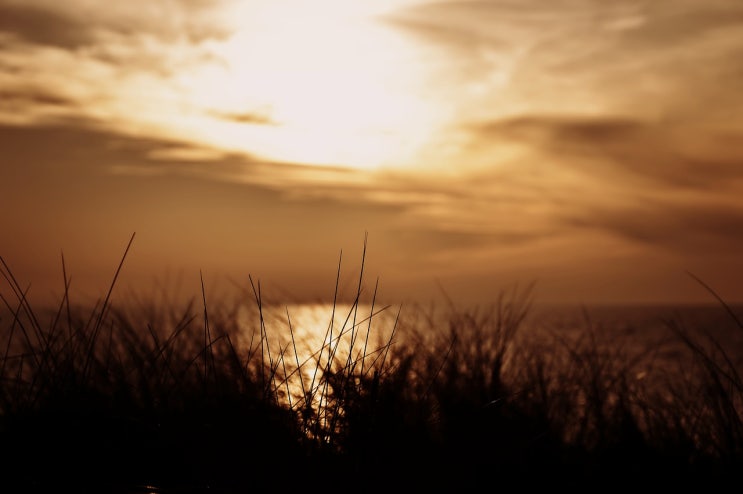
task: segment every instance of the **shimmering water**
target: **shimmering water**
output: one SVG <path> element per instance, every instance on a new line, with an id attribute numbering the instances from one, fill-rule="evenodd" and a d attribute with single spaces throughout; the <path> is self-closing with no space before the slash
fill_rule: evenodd
<path id="1" fill-rule="evenodd" d="M 581 335 L 590 330 L 607 341 L 620 340 L 639 349 L 650 348 L 663 344 L 670 348 L 674 348 L 678 342 L 678 335 L 674 330 L 681 330 L 699 342 L 715 340 L 727 354 L 743 357 L 743 327 L 739 321 L 743 321 L 743 306 L 700 305 L 673 306 L 669 305 L 639 306 L 549 307 L 536 310 L 528 322 L 525 332 L 542 332 L 549 331 L 554 334 Z"/>
<path id="2" fill-rule="evenodd" d="M 743 342 L 743 330 L 738 321 L 743 321 L 743 305 L 725 307 L 718 305 L 656 306 L 536 306 L 529 309 L 519 332 L 526 338 L 547 335 L 578 336 L 590 330 L 606 338 L 617 336 L 632 339 L 639 346 L 652 345 L 673 335 L 669 328 L 674 325 L 694 331 L 705 331 L 717 338 L 732 350 L 734 345 Z M 464 309 L 458 313 L 458 309 L 392 306 L 373 308 L 367 305 L 356 307 L 346 304 L 293 304 L 264 309 L 265 325 L 270 330 L 286 337 L 290 326 L 296 340 L 309 348 L 317 348 L 328 336 L 355 332 L 357 336 L 370 337 L 373 341 L 384 340 L 394 329 L 398 338 L 402 338 L 413 329 L 431 331 L 448 331 L 451 327 L 453 318 L 462 314 L 485 314 L 489 309 Z M 256 325 L 256 309 L 245 305 L 239 312 L 241 326 L 249 330 Z"/>
<path id="3" fill-rule="evenodd" d="M 514 340 L 515 346 L 541 344 L 548 352 L 555 344 L 574 345 L 590 337 L 592 345 L 618 351 L 628 359 L 645 354 L 649 365 L 678 369 L 685 366 L 690 356 L 689 348 L 679 337 L 678 330 L 691 337 L 709 352 L 726 355 L 732 361 L 743 361 L 743 328 L 738 321 L 743 320 L 743 306 L 706 305 L 700 306 L 539 306 L 531 307 Z M 489 309 L 457 311 L 449 308 L 397 307 L 373 308 L 367 305 L 297 304 L 264 309 L 265 332 L 274 355 L 292 356 L 293 362 L 304 366 L 306 379 L 316 378 L 316 368 L 332 356 L 339 364 L 356 361 L 360 365 L 369 366 L 393 336 L 392 344 L 421 344 L 421 336 L 446 337 L 457 331 L 463 314 L 486 314 Z M 255 341 L 257 315 L 254 307 L 246 306 L 238 313 L 245 338 L 249 335 Z M 643 366 L 637 365 L 638 376 L 647 372 Z M 491 315 L 497 318 L 497 308 Z"/>

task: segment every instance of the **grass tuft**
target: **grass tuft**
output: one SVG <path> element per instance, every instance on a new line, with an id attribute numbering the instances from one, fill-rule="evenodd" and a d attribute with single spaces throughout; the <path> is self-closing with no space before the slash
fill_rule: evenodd
<path id="1" fill-rule="evenodd" d="M 200 305 L 192 299 L 180 308 L 148 300 L 127 304 L 116 303 L 114 289 L 135 235 L 131 236 L 106 295 L 92 307 L 76 307 L 70 299 L 71 281 L 62 256 L 63 296 L 53 312 L 37 311 L 29 304 L 28 293 L 1 257 L 0 270 L 8 295 L 0 293 L 6 316 L 2 318 L 0 377 L 0 435 L 5 485 L 12 490 L 69 489 L 102 492 L 244 492 L 256 486 L 274 491 L 373 491 L 393 483 L 402 488 L 445 490 L 479 490 L 493 486 L 601 488 L 609 481 L 613 487 L 721 487 L 743 467 L 743 384 L 738 356 L 713 328 L 691 328 L 681 318 L 664 321 L 669 337 L 642 348 L 626 334 L 609 331 L 584 312 L 583 327 L 572 329 L 526 327 L 533 300 L 531 286 L 498 294 L 490 307 L 399 308 L 386 332 L 375 324 L 391 306 L 377 307 L 378 279 L 367 303 L 364 298 L 365 239 L 356 294 L 349 305 L 338 304 L 342 251 L 340 255 L 331 315 L 320 344 L 306 352 L 288 307 L 283 309 L 286 327 L 273 327 L 275 308 L 265 305 L 260 282 L 249 278 L 254 317 L 247 327 L 234 307 L 208 303 L 202 275 Z M 743 327 L 732 309 L 704 283 L 740 331 Z"/>

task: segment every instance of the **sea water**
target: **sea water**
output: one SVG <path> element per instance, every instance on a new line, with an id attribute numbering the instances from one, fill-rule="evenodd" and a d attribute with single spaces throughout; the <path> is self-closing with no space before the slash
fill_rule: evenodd
<path id="1" fill-rule="evenodd" d="M 644 375 L 651 369 L 684 370 L 695 356 L 692 347 L 738 365 L 743 359 L 743 306 L 712 305 L 534 306 L 527 309 L 510 343 L 511 347 L 541 346 L 545 352 L 555 351 L 557 347 L 595 351 L 607 351 L 616 357 L 635 362 L 632 371 L 638 376 Z M 499 330 L 497 322 L 503 307 L 458 310 L 450 307 L 392 306 L 383 307 L 343 304 L 293 304 L 263 309 L 264 332 L 274 356 L 292 357 L 294 363 L 321 367 L 332 358 L 339 364 L 358 361 L 368 365 L 388 345 L 421 344 L 426 340 L 446 339 L 466 330 L 465 319 L 480 326 L 480 335 Z M 243 336 L 255 342 L 259 326 L 255 309 L 247 306 L 239 314 Z"/>

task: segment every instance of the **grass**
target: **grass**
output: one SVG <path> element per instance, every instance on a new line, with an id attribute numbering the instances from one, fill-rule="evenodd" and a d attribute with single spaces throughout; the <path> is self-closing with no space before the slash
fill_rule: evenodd
<path id="1" fill-rule="evenodd" d="M 517 488 L 571 487 L 580 490 L 644 487 L 723 488 L 743 467 L 742 382 L 739 363 L 709 328 L 690 328 L 678 319 L 666 320 L 669 339 L 640 349 L 600 328 L 586 313 L 584 329 L 571 335 L 549 328 L 539 334 L 522 332 L 532 301 L 530 288 L 499 294 L 490 307 L 461 309 L 451 304 L 437 315 L 420 308 L 397 312 L 391 332 L 375 333 L 374 321 L 391 307 L 377 307 L 375 290 L 363 301 L 363 257 L 355 299 L 347 305 L 336 302 L 322 343 L 305 357 L 288 309 L 283 331 L 273 327 L 260 285 L 251 278 L 247 292 L 253 308 L 250 332 L 240 322 L 234 306 L 208 304 L 203 282 L 200 296 L 182 307 L 160 306 L 144 301 L 118 308 L 113 299 L 114 286 L 133 240 L 132 235 L 106 295 L 92 307 L 76 307 L 70 299 L 70 281 L 62 258 L 65 287 L 59 305 L 51 314 L 37 312 L 8 265 L 0 258 L 6 289 L 0 353 L 0 463 L 6 492 L 57 492 L 64 487 L 80 492 L 248 492 L 256 486 L 268 491 L 368 492 L 391 488 L 442 491 L 475 491 Z M 683 349 L 673 366 L 657 364 L 669 341 Z M 723 300 L 705 285 L 742 332 L 743 326 Z"/>

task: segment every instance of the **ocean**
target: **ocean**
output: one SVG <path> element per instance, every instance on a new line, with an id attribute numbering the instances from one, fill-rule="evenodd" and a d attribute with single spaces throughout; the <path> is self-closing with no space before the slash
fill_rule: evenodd
<path id="1" fill-rule="evenodd" d="M 637 375 L 644 375 L 650 368 L 672 370 L 687 370 L 693 354 L 689 342 L 709 353 L 738 364 L 743 360 L 743 305 L 726 306 L 712 305 L 534 306 L 529 308 L 512 339 L 513 348 L 541 348 L 546 352 L 557 352 L 558 348 L 588 351 L 601 351 L 632 362 Z M 282 351 L 288 355 L 296 347 L 300 362 L 318 357 L 320 348 L 329 348 L 328 341 L 340 341 L 339 356 L 352 345 L 356 355 L 377 350 L 392 341 L 392 345 L 439 343 L 439 350 L 446 347 L 445 342 L 457 333 L 466 338 L 474 331 L 481 335 L 501 331 L 508 324 L 498 324 L 508 311 L 495 308 L 464 309 L 414 306 L 372 307 L 368 305 L 328 304 L 293 304 L 263 308 L 264 329 L 275 353 Z M 244 344 L 255 342 L 259 329 L 257 309 L 247 304 L 237 312 Z"/>

